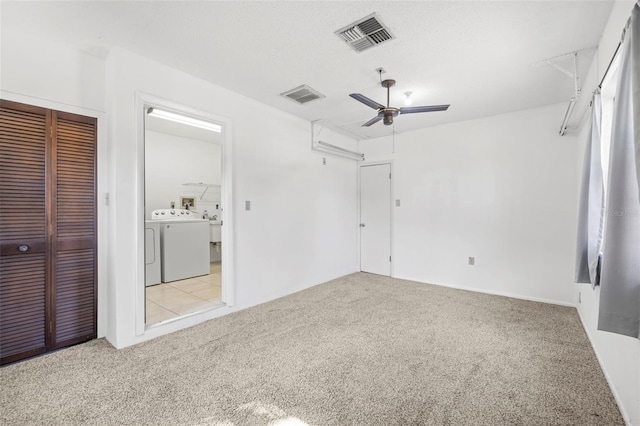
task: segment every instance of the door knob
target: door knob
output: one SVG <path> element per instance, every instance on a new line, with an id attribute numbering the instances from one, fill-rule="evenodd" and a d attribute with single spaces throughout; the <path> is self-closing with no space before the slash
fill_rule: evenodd
<path id="1" fill-rule="evenodd" d="M 29 246 L 27 245 L 21 245 L 17 247 L 20 252 L 27 252 L 29 250 Z"/>
<path id="2" fill-rule="evenodd" d="M 359 226 L 361 227 L 365 227 L 366 225 L 363 223 L 362 222 Z"/>

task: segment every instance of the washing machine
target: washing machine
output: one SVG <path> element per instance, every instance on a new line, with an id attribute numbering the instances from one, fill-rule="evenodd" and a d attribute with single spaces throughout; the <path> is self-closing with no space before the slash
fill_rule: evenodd
<path id="1" fill-rule="evenodd" d="M 210 270 L 209 259 L 209 221 L 201 218 L 189 210 L 177 209 L 161 209 L 153 211 L 151 221 L 159 224 L 160 240 L 161 281 L 165 283 L 209 274 Z"/>
<path id="2" fill-rule="evenodd" d="M 160 238 L 160 225 L 157 221 L 147 220 L 145 223 L 145 286 L 149 286 L 161 283 L 161 261 Z"/>

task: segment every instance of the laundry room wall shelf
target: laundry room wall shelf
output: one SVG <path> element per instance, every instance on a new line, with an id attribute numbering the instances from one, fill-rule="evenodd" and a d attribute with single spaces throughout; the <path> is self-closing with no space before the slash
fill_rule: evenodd
<path id="1" fill-rule="evenodd" d="M 199 198 L 201 200 L 202 200 L 207 191 L 211 188 L 214 188 L 220 190 L 221 186 L 220 185 L 204 183 L 200 182 L 201 183 L 196 183 L 190 182 L 192 183 L 184 183 L 181 185 L 186 186 L 191 186 L 203 188 L 205 189 L 203 191 Z"/>

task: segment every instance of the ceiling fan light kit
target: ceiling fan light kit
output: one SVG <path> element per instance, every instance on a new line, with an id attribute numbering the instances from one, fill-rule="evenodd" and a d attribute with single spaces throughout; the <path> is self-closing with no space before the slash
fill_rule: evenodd
<path id="1" fill-rule="evenodd" d="M 396 84 L 396 81 L 392 79 L 386 79 L 381 82 L 381 86 L 387 89 L 387 102 L 386 106 L 379 103 L 359 93 L 352 93 L 348 96 L 374 109 L 378 110 L 377 116 L 363 124 L 362 127 L 368 127 L 382 120 L 384 125 L 392 125 L 396 116 L 400 114 L 420 113 L 427 112 L 444 111 L 448 109 L 450 105 L 414 106 L 410 106 L 398 108 L 390 106 L 390 88 Z M 412 92 L 405 92 L 406 98 L 405 103 L 411 104 L 411 96 Z"/>
<path id="2" fill-rule="evenodd" d="M 412 97 L 412 93 L 411 91 L 407 91 L 406 93 L 405 91 L 405 100 L 404 102 L 406 106 L 410 106 L 412 104 L 412 100 L 411 95 Z"/>

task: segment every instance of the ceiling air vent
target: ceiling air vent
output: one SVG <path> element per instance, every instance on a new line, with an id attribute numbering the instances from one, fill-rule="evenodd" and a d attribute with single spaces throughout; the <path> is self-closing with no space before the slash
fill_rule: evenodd
<path id="1" fill-rule="evenodd" d="M 357 52 L 360 52 L 394 38 L 390 31 L 384 26 L 375 13 L 372 14 L 353 23 L 335 32 L 343 40 L 353 49 Z"/>
<path id="2" fill-rule="evenodd" d="M 281 95 L 299 104 L 304 104 L 314 100 L 323 98 L 326 96 L 306 85 L 302 85 L 295 88 L 285 92 L 281 93 Z"/>

